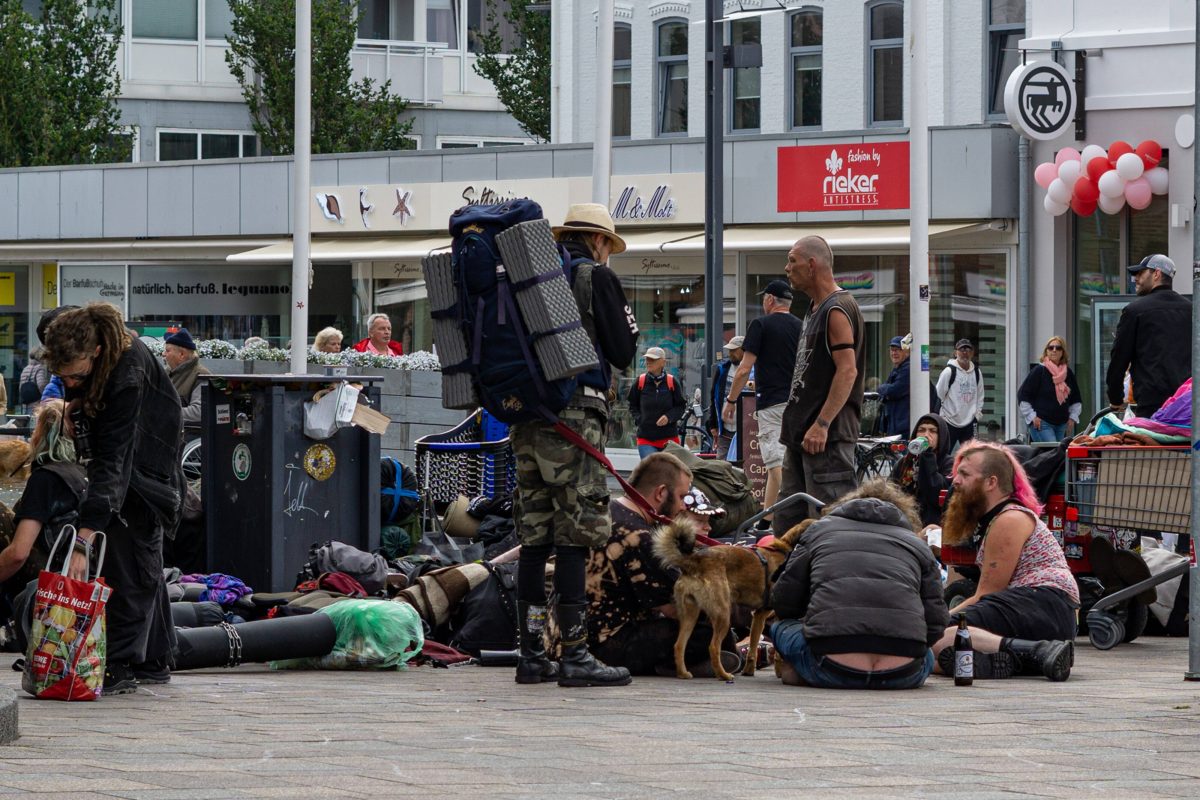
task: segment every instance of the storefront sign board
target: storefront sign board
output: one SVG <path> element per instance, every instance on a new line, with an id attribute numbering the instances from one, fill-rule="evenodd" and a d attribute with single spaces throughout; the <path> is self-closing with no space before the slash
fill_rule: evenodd
<path id="1" fill-rule="evenodd" d="M 58 264 L 53 262 L 41 264 L 42 271 L 41 310 L 46 311 L 58 306 Z"/>
<path id="2" fill-rule="evenodd" d="M 1004 101 L 1006 115 L 1013 128 L 1021 135 L 1034 140 L 1053 140 L 1065 133 L 1074 120 L 1077 101 L 1074 79 L 1066 68 L 1053 61 L 1035 61 L 1018 66 L 1011 74 L 1005 86 Z"/>
<path id="3" fill-rule="evenodd" d="M 91 301 L 101 301 L 111 303 L 124 311 L 126 296 L 126 267 L 122 265 L 61 265 L 60 292 L 60 302 L 65 305 L 69 304 L 82 306 Z"/>
<path id="4" fill-rule="evenodd" d="M 780 147 L 777 152 L 777 211 L 782 212 L 811 212 L 904 209 L 909 208 L 909 145 L 907 141 Z"/>

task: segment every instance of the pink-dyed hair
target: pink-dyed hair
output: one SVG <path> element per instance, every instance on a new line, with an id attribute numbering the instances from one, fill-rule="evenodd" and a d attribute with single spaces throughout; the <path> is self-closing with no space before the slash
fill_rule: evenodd
<path id="1" fill-rule="evenodd" d="M 1000 444 L 975 439 L 964 442 L 956 454 L 952 472 L 952 479 L 956 476 L 964 454 L 973 450 L 987 449 L 997 451 L 1005 455 L 1013 468 L 1013 484 L 1014 488 L 1012 499 L 1040 516 L 1043 510 L 1043 506 L 1031 484 L 1023 467 L 1016 458 L 1012 450 Z"/>

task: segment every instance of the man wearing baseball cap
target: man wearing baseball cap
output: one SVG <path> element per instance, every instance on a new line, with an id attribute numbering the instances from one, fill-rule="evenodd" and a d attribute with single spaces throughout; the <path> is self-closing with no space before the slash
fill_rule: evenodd
<path id="1" fill-rule="evenodd" d="M 1174 262 L 1163 254 L 1154 254 L 1129 267 L 1138 297 L 1122 309 L 1106 378 L 1108 398 L 1113 410 L 1121 410 L 1125 405 L 1124 377 L 1128 369 L 1131 373 L 1134 403 L 1138 417 L 1150 417 L 1191 375 L 1191 341 L 1192 303 L 1173 290 L 1173 280 L 1176 270 Z"/>
<path id="2" fill-rule="evenodd" d="M 716 365 L 712 384 L 709 413 L 706 422 L 707 428 L 712 436 L 718 459 L 725 459 L 737 428 L 736 418 L 729 422 L 725 421 L 721 412 L 732 387 L 733 377 L 744 356 L 744 336 L 734 336 L 723 347 L 725 357 Z"/>
<path id="3" fill-rule="evenodd" d="M 788 400 L 802 327 L 802 321 L 790 312 L 794 293 L 786 280 L 775 279 L 770 281 L 760 293 L 764 315 L 750 322 L 743 345 L 745 354 L 736 371 L 724 403 L 722 415 L 727 423 L 731 423 L 736 413 L 736 402 L 753 369 L 755 373 L 756 411 L 759 450 L 767 475 L 763 507 L 769 507 L 777 501 L 781 485 L 784 449 L 780 436 L 783 412 Z"/>
<path id="4" fill-rule="evenodd" d="M 894 336 L 891 340 L 889 346 L 891 360 L 894 366 L 885 382 L 880 385 L 877 391 L 882 402 L 879 430 L 882 435 L 892 435 L 907 436 L 910 430 L 909 425 L 910 397 L 909 381 L 911 337 Z"/>

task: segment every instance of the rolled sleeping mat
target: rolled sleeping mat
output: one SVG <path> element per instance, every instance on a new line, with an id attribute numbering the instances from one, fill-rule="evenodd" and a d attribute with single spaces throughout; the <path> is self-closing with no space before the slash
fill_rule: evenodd
<path id="1" fill-rule="evenodd" d="M 310 614 L 254 621 L 238 624 L 223 623 L 217 626 L 177 630 L 178 649 L 175 658 L 174 672 L 195 669 L 236 666 L 242 663 L 262 663 L 267 661 L 325 656 L 331 652 L 336 642 L 336 630 L 332 618 L 324 614 Z"/>
<path id="2" fill-rule="evenodd" d="M 202 596 L 208 589 L 207 585 L 200 583 L 183 583 L 183 592 L 182 601 L 187 602 L 200 602 Z"/>
<path id="3" fill-rule="evenodd" d="M 450 409 L 471 410 L 480 404 L 470 375 L 465 372 L 446 372 L 447 368 L 466 365 L 470 356 L 470 349 L 464 332 L 456 314 L 448 314 L 458 301 L 458 294 L 454 285 L 452 255 L 447 252 L 425 256 L 421 261 L 433 324 L 433 337 L 443 369 L 442 391 L 443 395 L 443 406 Z"/>
<path id="4" fill-rule="evenodd" d="M 190 628 L 209 627 L 220 625 L 224 620 L 224 610 L 220 604 L 210 601 L 202 602 L 176 602 L 171 604 L 172 621 L 176 628 Z"/>

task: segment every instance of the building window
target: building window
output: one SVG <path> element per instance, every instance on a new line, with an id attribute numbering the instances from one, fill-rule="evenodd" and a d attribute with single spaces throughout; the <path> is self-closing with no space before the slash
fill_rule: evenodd
<path id="1" fill-rule="evenodd" d="M 823 18 L 821 10 L 801 10 L 791 16 L 790 20 L 791 98 L 791 128 L 819 127 L 821 123 Z"/>
<path id="2" fill-rule="evenodd" d="M 132 0 L 132 35 L 136 38 L 166 39 L 192 41 L 197 40 L 198 26 L 198 5 L 196 0 Z"/>
<path id="3" fill-rule="evenodd" d="M 233 34 L 233 13 L 228 0 L 205 0 L 205 35 L 208 40 L 225 40 Z"/>
<path id="4" fill-rule="evenodd" d="M 389 12 L 390 0 L 359 0 L 358 7 L 357 36 L 362 39 L 377 40 L 387 40 L 391 38 L 389 21 Z"/>
<path id="5" fill-rule="evenodd" d="M 467 7 L 467 48 L 470 53 L 483 53 L 482 37 L 494 24 L 500 37 L 500 53 L 507 54 L 517 52 L 521 45 L 521 40 L 517 30 L 504 14 L 512 0 L 465 0 Z M 489 20 L 489 14 L 494 15 L 494 20 Z"/>
<path id="6" fill-rule="evenodd" d="M 868 7 L 868 103 L 869 113 L 868 120 L 870 125 L 893 125 L 902 123 L 903 111 L 903 3 L 887 0 Z"/>
<path id="7" fill-rule="evenodd" d="M 1024 37 L 1024 29 L 1026 5 L 1025 0 L 990 0 L 988 7 L 987 31 L 989 64 L 988 68 L 987 115 L 999 117 L 1004 116 L 1003 97 L 1004 88 L 1009 76 L 1019 63 L 1018 41 Z"/>
<path id="8" fill-rule="evenodd" d="M 436 149 L 455 149 L 509 146 L 520 146 L 529 143 L 524 139 L 499 137 L 446 136 L 437 136 L 436 141 Z"/>
<path id="9" fill-rule="evenodd" d="M 448 49 L 458 49 L 457 21 L 458 17 L 456 3 L 452 0 L 427 0 L 426 7 L 426 39 L 430 42 L 445 43 Z"/>
<path id="10" fill-rule="evenodd" d="M 760 85 L 761 68 L 739 68 L 731 70 L 731 84 L 730 99 L 731 117 L 730 130 L 735 131 L 744 131 L 757 130 L 761 127 L 761 92 Z M 729 26 L 731 45 L 761 45 L 761 20 L 756 18 L 735 21 Z"/>
<path id="11" fill-rule="evenodd" d="M 658 134 L 678 134 L 687 132 L 687 94 L 688 88 L 687 39 L 688 27 L 685 21 L 672 20 L 661 23 L 658 27 L 657 46 L 658 110 L 657 119 Z"/>
<path id="12" fill-rule="evenodd" d="M 135 126 L 124 126 L 120 131 L 110 135 L 107 142 L 111 145 L 120 142 L 125 146 L 127 155 L 118 163 L 135 163 L 140 161 L 139 127 Z"/>
<path id="13" fill-rule="evenodd" d="M 631 26 L 627 24 L 617 24 L 614 29 L 612 110 L 613 116 L 612 137 L 629 137 L 631 133 L 631 67 L 632 61 Z"/>
<path id="14" fill-rule="evenodd" d="M 157 161 L 176 161 L 255 157 L 260 155 L 256 135 L 252 132 L 230 131 L 190 131 L 159 129 L 157 133 Z"/>

